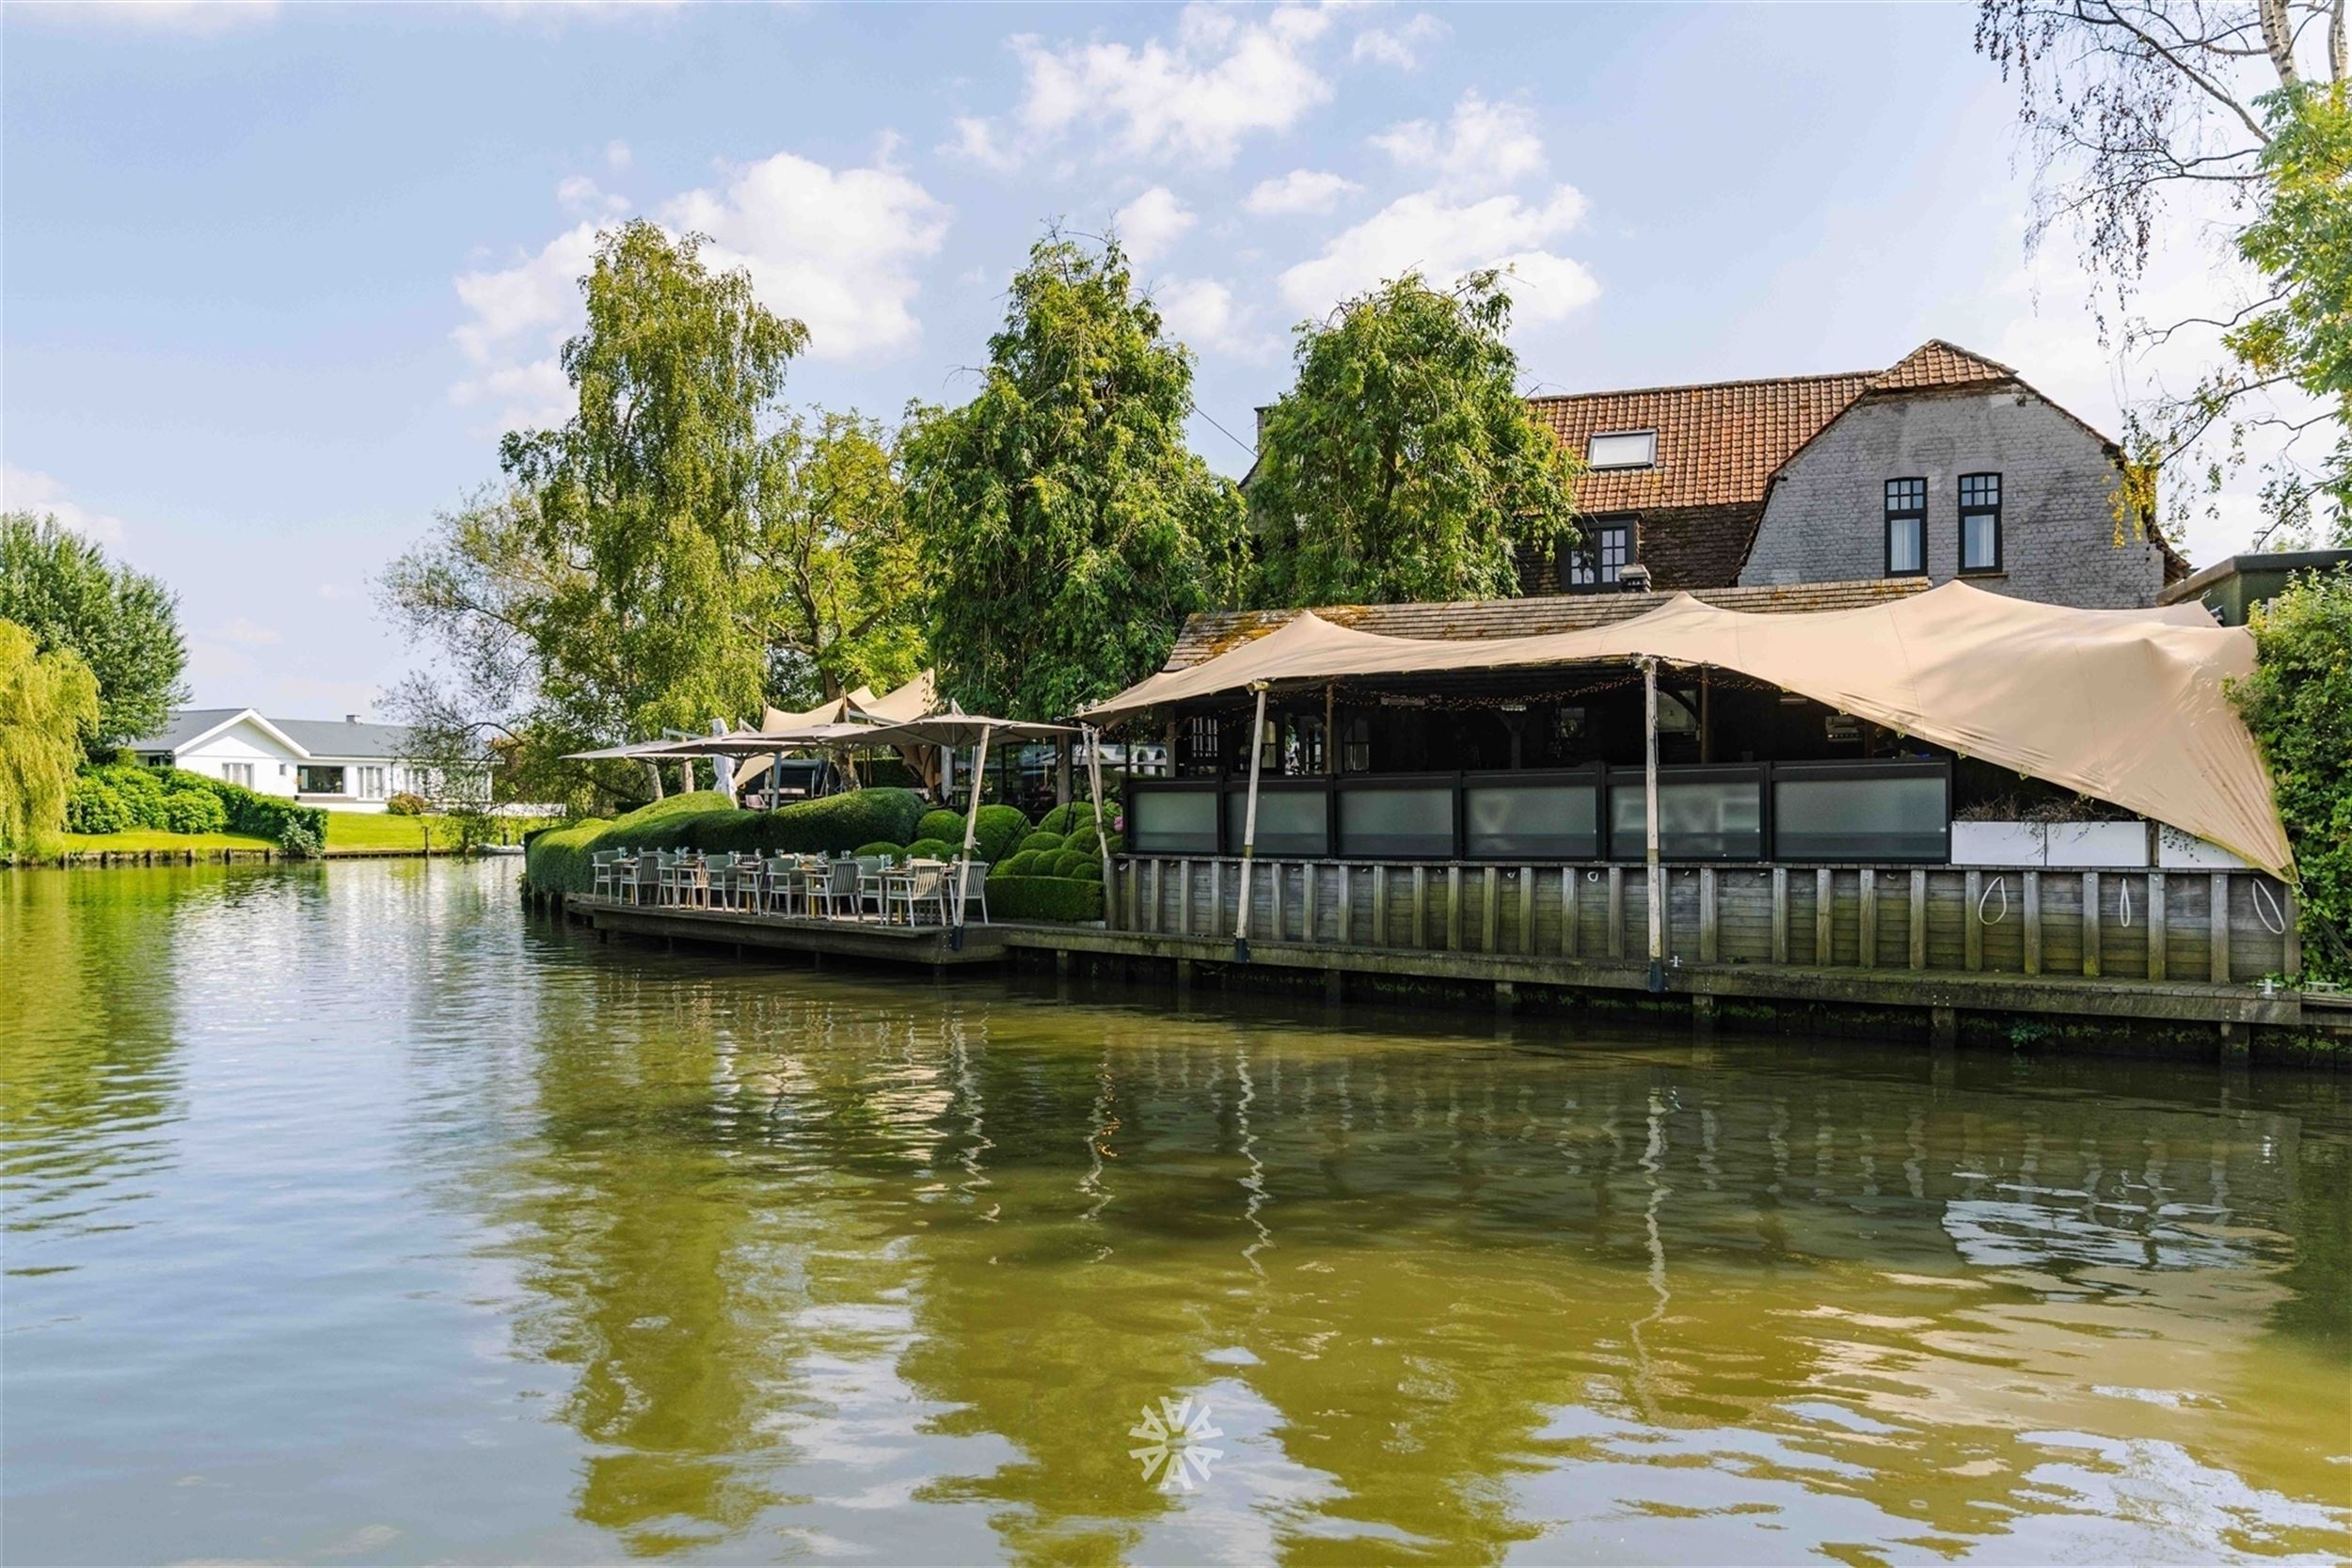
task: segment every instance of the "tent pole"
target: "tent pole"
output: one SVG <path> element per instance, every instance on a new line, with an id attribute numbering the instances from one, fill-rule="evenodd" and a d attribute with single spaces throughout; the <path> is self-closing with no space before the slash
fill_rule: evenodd
<path id="1" fill-rule="evenodd" d="M 1644 675 L 1645 731 L 1645 771 L 1646 890 L 1648 938 L 1648 990 L 1654 993 L 1664 991 L 1663 951 L 1663 879 L 1661 862 L 1661 832 L 1659 793 L 1657 659 L 1646 656 L 1641 661 Z"/>
<path id="2" fill-rule="evenodd" d="M 776 809 L 780 796 L 781 781 L 781 752 L 771 754 L 768 808 L 771 812 Z"/>
<path id="3" fill-rule="evenodd" d="M 1113 882 L 1112 858 L 1107 845 L 1108 822 L 1104 810 L 1101 764 L 1101 732 L 1089 726 L 1081 726 L 1081 742 L 1086 748 L 1089 787 L 1104 878 L 1104 921 L 1106 928 L 1115 928 L 1117 903 Z"/>
<path id="4" fill-rule="evenodd" d="M 977 820 L 991 736 L 990 731 L 983 729 L 977 746 L 972 773 L 965 833 L 957 879 L 958 907 L 950 942 L 951 950 L 961 950 L 964 927 L 964 915 L 972 857 L 976 841 Z M 943 748 L 943 755 L 952 749 Z"/>
<path id="5" fill-rule="evenodd" d="M 1239 878 L 1239 897 L 1234 945 L 1234 961 L 1246 963 L 1250 958 L 1248 935 L 1251 907 L 1250 887 L 1267 697 L 1267 682 L 1256 683 L 1256 702 L 1251 741 L 1249 780 L 1245 818 L 1245 830 Z"/>

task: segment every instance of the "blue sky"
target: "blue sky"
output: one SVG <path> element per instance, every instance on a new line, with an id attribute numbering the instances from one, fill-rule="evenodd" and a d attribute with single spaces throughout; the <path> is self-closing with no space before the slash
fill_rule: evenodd
<path id="1" fill-rule="evenodd" d="M 312 718 L 362 709 L 414 657 L 375 611 L 369 579 L 445 509 L 495 477 L 498 432 L 561 407 L 553 360 L 594 227 L 634 213 L 704 230 L 815 338 L 789 384 L 794 400 L 894 415 L 910 399 L 956 400 L 1001 314 L 1003 283 L 1048 219 L 1091 232 L 1117 222 L 1200 363 L 1199 406 L 1236 436 L 1287 383 L 1287 328 L 1382 275 L 1517 262 L 1519 352 L 1531 388 L 1581 389 L 1883 366 L 1932 335 L 1998 357 L 2105 430 L 2117 429 L 2115 377 L 2064 254 L 2026 266 L 2009 92 L 1970 49 L 1973 7 L 1119 8 L 1014 8 L 125 7 L 55 10 L 11 5 L 0 22 L 0 441 L 9 505 L 53 507 L 181 592 L 197 701 Z M 1248 452 L 1203 421 L 1194 438 L 1213 465 L 1239 473 Z M 2188 541 L 2201 562 L 2241 541 L 2243 524 L 2217 524 Z"/>

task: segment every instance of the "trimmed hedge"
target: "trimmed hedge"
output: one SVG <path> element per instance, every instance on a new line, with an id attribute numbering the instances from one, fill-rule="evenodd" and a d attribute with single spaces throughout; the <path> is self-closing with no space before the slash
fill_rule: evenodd
<path id="1" fill-rule="evenodd" d="M 987 879 L 987 895 L 991 918 L 1073 922 L 1091 921 L 1103 919 L 1104 888 L 1098 882 L 1052 877 L 995 875 Z"/>
<path id="2" fill-rule="evenodd" d="M 847 853 L 860 846 L 898 845 L 909 839 L 923 812 L 920 797 L 911 790 L 869 788 L 762 812 L 737 810 L 724 794 L 706 791 L 668 798 L 614 819 L 596 819 L 537 835 L 527 848 L 526 866 L 532 887 L 545 891 L 587 892 L 593 883 L 591 853 L 611 848 L 693 848 L 705 851 L 747 850 L 767 853 Z"/>
<path id="3" fill-rule="evenodd" d="M 853 857 L 867 857 L 878 856 L 897 859 L 907 852 L 902 845 L 887 841 L 874 841 L 855 847 L 850 852 Z"/>
<path id="4" fill-rule="evenodd" d="M 914 830 L 914 837 L 959 845 L 962 842 L 965 821 L 963 814 L 941 809 L 933 809 L 923 814 Z"/>
<path id="5" fill-rule="evenodd" d="M 1065 845 L 1063 834 L 1044 830 L 1031 832 L 1017 847 L 1021 851 L 1058 850 Z"/>
<path id="6" fill-rule="evenodd" d="M 1081 825 L 1089 824 L 1097 820 L 1092 803 L 1086 800 L 1073 800 L 1069 803 L 1054 807 L 1040 819 L 1040 828 L 1044 831 L 1066 835 Z"/>
<path id="7" fill-rule="evenodd" d="M 906 847 L 906 853 L 910 859 L 949 860 L 955 858 L 957 847 L 940 839 L 922 837 L 910 842 Z"/>
<path id="8" fill-rule="evenodd" d="M 1012 855 L 1032 829 L 1025 813 L 1011 806 L 983 804 L 978 811 L 975 827 L 975 850 L 979 859 L 993 863 Z M 960 846 L 963 839 L 960 830 L 953 841 Z"/>
<path id="9" fill-rule="evenodd" d="M 326 811 L 186 770 L 155 768 L 132 764 L 115 764 L 82 770 L 68 803 L 68 828 L 77 833 L 106 833 L 145 829 L 176 833 L 231 832 L 267 839 L 294 852 L 312 852 L 325 838 Z"/>
<path id="10" fill-rule="evenodd" d="M 163 799 L 162 813 L 169 832 L 182 834 L 217 833 L 225 831 L 228 820 L 227 806 L 216 796 L 199 788 L 182 787 L 167 792 Z"/>

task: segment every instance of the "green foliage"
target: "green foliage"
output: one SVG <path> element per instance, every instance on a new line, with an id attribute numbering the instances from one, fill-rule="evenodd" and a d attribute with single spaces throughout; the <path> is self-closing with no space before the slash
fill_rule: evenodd
<path id="1" fill-rule="evenodd" d="M 1115 240 L 1095 250 L 1057 233 L 1041 240 L 1012 281 L 1005 325 L 992 339 L 980 392 L 960 409 L 914 408 L 901 446 L 909 515 L 918 530 L 934 657 L 942 686 L 974 710 L 1041 720 L 1064 715 L 1159 668 L 1186 613 L 1231 601 L 1246 557 L 1242 510 L 1236 492 L 1184 445 L 1193 371 L 1190 352 L 1166 337 L 1156 306 L 1136 293 L 1127 258 Z"/>
<path id="2" fill-rule="evenodd" d="M 2233 696 L 2271 769 L 2275 798 L 2295 853 L 2306 941 L 2303 949 L 2307 973 L 2321 978 L 2352 981 L 2352 952 L 2345 943 L 2352 927 L 2352 570 L 2299 578 L 2249 622 L 2259 649 L 2255 673 L 2232 686 Z"/>
<path id="3" fill-rule="evenodd" d="M 131 804 L 105 778 L 86 774 L 76 779 L 67 802 L 64 825 L 68 831 L 79 834 L 105 834 L 130 831 L 143 824 Z"/>
<path id="4" fill-rule="evenodd" d="M 423 814 L 427 803 L 421 796 L 408 791 L 394 793 L 386 802 L 386 811 L 388 815 L 402 816 L 414 816 Z"/>
<path id="5" fill-rule="evenodd" d="M 856 847 L 850 852 L 856 857 L 885 857 L 895 860 L 906 854 L 905 847 L 894 841 L 876 840 Z"/>
<path id="6" fill-rule="evenodd" d="M 1060 848 L 1066 840 L 1061 832 L 1041 829 L 1031 832 L 1020 842 L 1018 847 L 1025 851 Z"/>
<path id="7" fill-rule="evenodd" d="M 1069 835 L 1081 824 L 1090 824 L 1097 820 L 1094 804 L 1089 800 L 1078 800 L 1052 808 L 1041 818 L 1040 827 L 1045 831 Z"/>
<path id="8" fill-rule="evenodd" d="M 1097 921 L 1103 918 L 1104 887 L 1099 882 L 1076 879 L 999 874 L 987 879 L 987 896 L 992 918 L 1063 922 Z"/>
<path id="9" fill-rule="evenodd" d="M 1331 319 L 1297 327 L 1295 385 L 1265 415 L 1248 500 L 1264 556 L 1257 598 L 1269 605 L 1296 606 L 1509 596 L 1517 593 L 1514 544 L 1573 540 L 1573 462 L 1557 438 L 1535 422 L 1518 387 L 1518 360 L 1505 340 L 1511 304 L 1497 273 L 1474 272 L 1450 293 L 1432 288 L 1414 272 L 1343 304 Z"/>
<path id="10" fill-rule="evenodd" d="M 713 791 L 671 797 L 612 820 L 594 819 L 537 835 L 530 844 L 525 864 L 532 886 L 548 891 L 587 892 L 594 881 L 589 854 L 601 849 L 691 847 L 705 851 L 741 850 L 768 853 L 847 853 L 859 847 L 904 843 L 922 813 L 920 797 L 907 790 L 869 788 L 762 812 L 736 810 L 727 797 Z"/>
<path id="11" fill-rule="evenodd" d="M 1076 879 L 1100 884 L 1104 881 L 1104 867 L 1098 859 L 1086 859 L 1068 875 Z"/>
<path id="12" fill-rule="evenodd" d="M 964 814 L 942 809 L 926 811 L 920 819 L 916 830 L 917 837 L 961 846 L 965 823 Z"/>
<path id="13" fill-rule="evenodd" d="M 65 822 L 75 772 L 86 741 L 100 722 L 100 695 L 96 677 L 77 654 L 66 649 L 40 652 L 34 632 L 10 621 L 0 620 L 0 853 L 33 854 L 43 852 Z"/>
<path id="14" fill-rule="evenodd" d="M 1041 855 L 1033 851 L 1019 851 L 997 864 L 1003 876 L 1025 877 L 1042 874 L 1040 865 Z"/>
<path id="15" fill-rule="evenodd" d="M 911 859 L 946 860 L 956 858 L 956 847 L 940 839 L 929 837 L 919 837 L 906 845 L 906 854 Z"/>
<path id="16" fill-rule="evenodd" d="M 177 623 L 177 599 L 156 578 L 109 563 L 102 548 L 61 526 L 55 517 L 19 511 L 0 515 L 0 617 L 29 629 L 40 653 L 67 649 L 77 655 L 98 682 L 99 718 L 87 736 L 93 754 L 102 754 L 121 741 L 152 735 L 165 727 L 172 705 L 184 696 L 185 644 Z"/>
<path id="17" fill-rule="evenodd" d="M 1098 856 L 1102 832 L 1096 823 L 1090 821 L 1082 824 L 1069 834 L 1065 842 L 1065 847 L 1089 856 Z"/>
<path id="18" fill-rule="evenodd" d="M 294 821 L 284 824 L 276 840 L 281 851 L 292 859 L 315 859 L 323 856 L 325 846 L 325 830 L 323 822 L 315 827 L 306 822 Z"/>
<path id="19" fill-rule="evenodd" d="M 1086 854 L 1072 849 L 1061 849 L 1051 854 L 1046 860 L 1049 875 L 1066 878 L 1078 876 L 1082 869 L 1095 863 Z"/>
<path id="20" fill-rule="evenodd" d="M 182 787 L 171 790 L 162 797 L 161 813 L 166 831 L 181 834 L 216 833 L 226 831 L 228 819 L 227 806 L 217 796 L 199 788 Z"/>
<path id="21" fill-rule="evenodd" d="M 982 804 L 977 813 L 974 828 L 974 848 L 978 858 L 993 863 L 1012 854 L 1030 832 L 1030 824 L 1025 814 L 1012 806 Z M 964 840 L 961 828 L 953 840 L 960 847 Z"/>

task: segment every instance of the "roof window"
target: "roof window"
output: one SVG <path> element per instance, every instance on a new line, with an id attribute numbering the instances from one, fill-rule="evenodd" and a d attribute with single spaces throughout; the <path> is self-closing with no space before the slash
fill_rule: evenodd
<path id="1" fill-rule="evenodd" d="M 1646 467 L 1655 466 L 1657 434 L 1655 430 L 1596 434 L 1588 438 L 1587 467 L 1594 470 Z"/>

